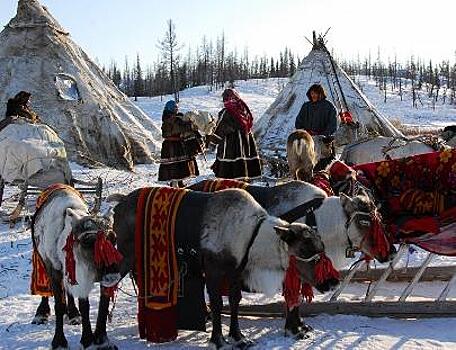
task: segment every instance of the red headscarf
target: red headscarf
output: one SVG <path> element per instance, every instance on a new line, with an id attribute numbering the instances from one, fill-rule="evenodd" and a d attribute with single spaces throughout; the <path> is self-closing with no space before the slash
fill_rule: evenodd
<path id="1" fill-rule="evenodd" d="M 224 91 L 222 95 L 224 103 L 224 106 L 230 115 L 232 115 L 237 121 L 243 130 L 246 134 L 250 132 L 252 128 L 253 124 L 253 116 L 245 102 L 241 98 L 237 92 L 233 89 L 229 88 Z"/>

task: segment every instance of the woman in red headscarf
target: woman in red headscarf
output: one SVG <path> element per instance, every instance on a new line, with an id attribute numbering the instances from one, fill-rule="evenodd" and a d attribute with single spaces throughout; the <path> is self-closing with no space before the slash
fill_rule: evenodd
<path id="1" fill-rule="evenodd" d="M 217 144 L 217 149 L 216 160 L 212 167 L 216 177 L 223 178 L 246 180 L 252 179 L 261 176 L 261 163 L 254 138 L 252 134 L 253 118 L 249 108 L 234 89 L 226 89 L 222 95 L 224 107 L 219 113 L 219 117 L 216 129 L 209 139 L 212 143 Z"/>

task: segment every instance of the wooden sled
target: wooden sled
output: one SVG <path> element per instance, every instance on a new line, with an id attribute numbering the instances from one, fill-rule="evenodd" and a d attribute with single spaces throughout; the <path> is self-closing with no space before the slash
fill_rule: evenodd
<path id="1" fill-rule="evenodd" d="M 429 253 L 420 267 L 404 270 L 395 268 L 401 257 L 406 254 L 409 248 L 407 244 L 401 244 L 397 256 L 390 262 L 387 268 L 379 269 L 371 269 L 364 272 L 360 270 L 367 265 L 364 261 L 358 262 L 350 271 L 346 271 L 342 274 L 343 278 L 338 288 L 333 292 L 328 301 L 319 301 L 301 305 L 299 313 L 303 316 L 312 316 L 320 314 L 331 314 L 361 315 L 372 317 L 415 318 L 444 317 L 456 317 L 456 299 L 448 300 L 449 292 L 456 283 L 456 265 L 433 267 L 428 266 L 437 254 Z M 285 309 L 284 302 L 259 305 L 240 305 L 240 315 L 262 317 L 283 317 Z M 440 293 L 431 300 L 421 301 L 409 301 L 409 297 L 419 281 L 435 281 L 437 280 L 446 282 Z M 393 301 L 373 301 L 384 281 L 399 282 L 408 282 L 400 295 Z M 346 301 L 339 298 L 343 292 L 351 282 L 364 282 L 366 281 L 373 282 L 365 295 L 359 297 L 360 301 Z"/>
<path id="2" fill-rule="evenodd" d="M 4 220 L 9 223 L 12 228 L 15 224 L 22 216 L 22 213 L 28 201 L 36 202 L 36 199 L 45 188 L 28 185 L 26 182 L 20 186 L 21 190 L 17 204 L 10 214 L 7 214 Z M 90 201 L 91 206 L 91 213 L 95 214 L 99 212 L 101 206 L 103 185 L 101 178 L 97 178 L 97 180 L 93 182 L 84 181 L 73 179 L 73 187 L 79 191 L 87 200 L 87 197 L 94 199 Z M 0 178 L 0 208 L 1 206 L 5 184 Z"/>

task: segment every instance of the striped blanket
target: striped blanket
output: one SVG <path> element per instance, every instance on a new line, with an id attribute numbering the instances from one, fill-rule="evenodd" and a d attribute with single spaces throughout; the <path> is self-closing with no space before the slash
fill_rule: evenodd
<path id="1" fill-rule="evenodd" d="M 177 189 L 165 187 L 145 188 L 141 189 L 137 203 L 136 214 L 135 249 L 137 259 L 136 268 L 138 279 L 138 320 L 140 337 L 149 341 L 160 343 L 174 340 L 177 336 L 177 308 L 179 285 L 179 270 L 175 252 L 175 229 L 177 212 L 181 202 L 188 190 Z"/>

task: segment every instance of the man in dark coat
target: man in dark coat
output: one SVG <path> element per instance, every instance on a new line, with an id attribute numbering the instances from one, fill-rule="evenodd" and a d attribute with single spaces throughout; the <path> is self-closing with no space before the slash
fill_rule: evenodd
<path id="1" fill-rule="evenodd" d="M 217 144 L 216 160 L 212 166 L 215 176 L 221 178 L 247 180 L 261 176 L 261 162 L 257 150 L 256 144 L 251 131 L 253 124 L 253 117 L 247 105 L 235 90 L 229 88 L 224 91 L 222 95 L 224 107 L 219 113 L 219 119 L 215 130 L 213 134 L 209 136 L 210 142 Z"/>
<path id="2" fill-rule="evenodd" d="M 311 135 L 323 135 L 326 137 L 321 140 L 332 147 L 332 155 L 326 158 L 320 159 L 313 169 L 316 171 L 323 170 L 335 157 L 335 149 L 333 141 L 334 139 L 333 135 L 337 129 L 337 113 L 336 109 L 332 103 L 326 99 L 326 95 L 323 87 L 319 84 L 314 84 L 309 89 L 306 94 L 309 100 L 303 104 L 297 117 L 296 116 L 295 127 L 297 129 L 304 129 Z"/>
<path id="3" fill-rule="evenodd" d="M 176 102 L 172 100 L 166 103 L 162 117 L 162 135 L 164 139 L 161 151 L 161 159 L 158 178 L 159 181 L 171 181 L 170 185 L 174 187 L 184 187 L 183 180 L 192 177 L 198 176 L 199 174 L 197 163 L 195 157 L 200 151 L 192 141 L 198 134 L 197 130 L 191 122 L 181 119 L 183 115 L 178 112 L 178 106 Z"/>
<path id="4" fill-rule="evenodd" d="M 320 135 L 331 136 L 337 131 L 337 112 L 333 104 L 327 100 L 325 92 L 322 86 L 318 84 L 315 84 L 311 86 L 306 94 L 309 100 L 308 102 L 304 103 L 296 119 L 295 125 L 296 129 L 304 129 L 312 135 Z"/>
<path id="5" fill-rule="evenodd" d="M 18 116 L 24 118 L 33 123 L 40 122 L 38 115 L 28 106 L 31 94 L 25 91 L 20 91 L 15 97 L 8 100 L 7 104 L 7 108 L 5 118 L 0 121 L 0 131 L 12 122 L 14 117 Z"/>

